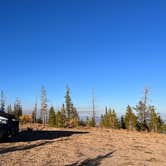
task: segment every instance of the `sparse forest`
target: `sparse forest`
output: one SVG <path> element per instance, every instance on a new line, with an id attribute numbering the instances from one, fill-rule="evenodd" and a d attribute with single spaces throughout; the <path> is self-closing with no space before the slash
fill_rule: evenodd
<path id="1" fill-rule="evenodd" d="M 66 93 L 64 97 L 64 104 L 62 104 L 61 108 L 57 110 L 53 105 L 49 109 L 47 97 L 46 90 L 44 86 L 42 86 L 41 91 L 41 106 L 39 112 L 37 107 L 37 102 L 35 103 L 33 111 L 29 114 L 24 114 L 21 102 L 17 97 L 13 107 L 10 103 L 6 108 L 5 105 L 5 100 L 4 93 L 5 92 L 1 91 L 1 111 L 6 111 L 7 113 L 15 115 L 16 118 L 19 119 L 22 124 L 29 123 L 40 123 L 44 125 L 47 125 L 51 127 L 62 128 L 73 128 L 81 126 L 93 127 L 97 127 L 117 129 L 123 129 L 135 131 L 158 132 L 166 132 L 166 124 L 160 115 L 156 110 L 156 106 L 148 104 L 148 95 L 149 91 L 146 87 L 143 99 L 138 102 L 135 107 L 128 105 L 123 115 L 119 118 L 116 111 L 111 108 L 105 108 L 104 114 L 101 114 L 100 121 L 97 125 L 96 121 L 94 109 L 94 107 L 92 111 L 92 116 L 87 116 L 87 118 L 83 120 L 82 117 L 79 117 L 79 113 L 72 100 L 70 92 L 70 89 L 67 85 L 66 89 Z M 37 116 L 37 112 L 41 115 Z"/>

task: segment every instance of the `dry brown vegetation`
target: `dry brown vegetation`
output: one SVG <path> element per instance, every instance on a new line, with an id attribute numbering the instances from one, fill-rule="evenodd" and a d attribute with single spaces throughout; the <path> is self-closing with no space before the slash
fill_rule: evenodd
<path id="1" fill-rule="evenodd" d="M 39 165 L 55 165 L 59 166 L 66 165 L 70 166 L 95 165 L 112 166 L 121 165 L 125 166 L 134 165 L 150 165 L 155 166 L 162 165 L 160 166 L 166 165 L 166 135 L 162 134 L 152 133 L 147 133 L 131 132 L 123 130 L 116 130 L 95 128 L 83 129 L 65 129 L 43 128 L 39 127 L 35 127 L 33 131 L 22 131 L 18 137 L 0 143 L 0 165 L 4 166 L 7 165 L 24 165 L 29 166 L 34 165 L 38 166 Z"/>

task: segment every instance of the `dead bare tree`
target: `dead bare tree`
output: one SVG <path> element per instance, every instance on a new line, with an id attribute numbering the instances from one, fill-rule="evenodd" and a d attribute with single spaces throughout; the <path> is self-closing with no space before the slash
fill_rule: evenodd
<path id="1" fill-rule="evenodd" d="M 45 125 L 47 122 L 47 110 L 48 112 L 47 107 L 47 100 L 46 91 L 44 86 L 42 86 L 41 91 L 41 119 L 43 124 Z"/>

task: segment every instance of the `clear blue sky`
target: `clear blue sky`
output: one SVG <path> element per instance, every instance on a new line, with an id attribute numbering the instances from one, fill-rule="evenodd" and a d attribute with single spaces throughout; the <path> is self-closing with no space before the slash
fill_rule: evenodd
<path id="1" fill-rule="evenodd" d="M 21 98 L 24 107 L 31 108 L 37 96 L 39 100 L 41 85 L 45 86 L 47 91 L 48 97 L 53 104 L 59 106 L 63 103 L 64 99 L 66 84 L 69 84 L 72 94 L 72 99 L 76 106 L 89 106 L 91 102 L 91 93 L 93 87 L 95 94 L 96 108 L 103 108 L 107 105 L 113 107 L 119 112 L 123 112 L 128 104 L 135 105 L 142 96 L 145 86 L 150 86 L 150 102 L 157 106 L 159 112 L 165 113 L 166 109 L 166 74 L 166 1 L 162 0 L 88 0 L 14 0 L 6 0 L 4 1 L 0 0 L 0 69 L 1 75 L 0 88 L 5 91 L 7 103 L 13 103 L 17 96 Z"/>

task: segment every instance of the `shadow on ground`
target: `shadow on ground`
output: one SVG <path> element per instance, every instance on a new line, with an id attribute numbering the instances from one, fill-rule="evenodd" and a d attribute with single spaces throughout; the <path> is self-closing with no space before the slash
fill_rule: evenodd
<path id="1" fill-rule="evenodd" d="M 6 146 L 2 146 L 2 148 L 0 145 L 0 154 L 8 153 L 9 152 L 20 151 L 34 148 L 39 146 L 43 146 L 44 145 L 53 143 L 55 140 L 53 142 L 53 139 L 56 139 L 64 137 L 64 139 L 62 141 L 68 137 L 74 134 L 87 134 L 88 132 L 70 131 L 50 131 L 44 130 L 46 131 L 23 131 L 19 133 L 17 137 L 11 138 L 2 142 L 1 141 L 1 146 L 4 143 L 10 143 L 11 146 L 6 148 Z M 24 142 L 29 144 L 24 145 L 14 146 L 12 146 L 12 142 L 13 143 L 17 143 L 15 142 Z M 32 141 L 36 141 L 38 140 L 43 140 L 43 141 L 38 143 L 34 142 L 30 142 Z M 4 144 L 5 145 L 7 144 Z M 14 145 L 16 144 L 13 144 Z"/>
<path id="2" fill-rule="evenodd" d="M 14 146 L 5 148 L 0 148 L 0 154 L 3 154 L 11 152 L 19 151 L 28 150 L 36 147 L 43 146 L 44 145 L 53 143 L 55 141 L 45 141 L 41 143 L 38 143 L 27 145 Z"/>
<path id="3" fill-rule="evenodd" d="M 10 142 L 27 142 L 41 140 L 50 140 L 59 138 L 64 137 L 68 137 L 74 134 L 86 134 L 89 132 L 73 131 L 59 131 L 61 130 L 55 131 L 44 130 L 40 131 L 23 131 L 19 133 L 16 137 L 10 138 L 9 139 L 4 141 L 5 143 Z"/>
<path id="4" fill-rule="evenodd" d="M 97 166 L 101 164 L 101 162 L 103 159 L 112 157 L 112 155 L 116 150 L 113 151 L 108 153 L 104 155 L 100 155 L 92 159 L 88 159 L 90 158 L 83 160 L 85 161 L 78 161 L 72 164 L 66 165 L 67 166 Z"/>

